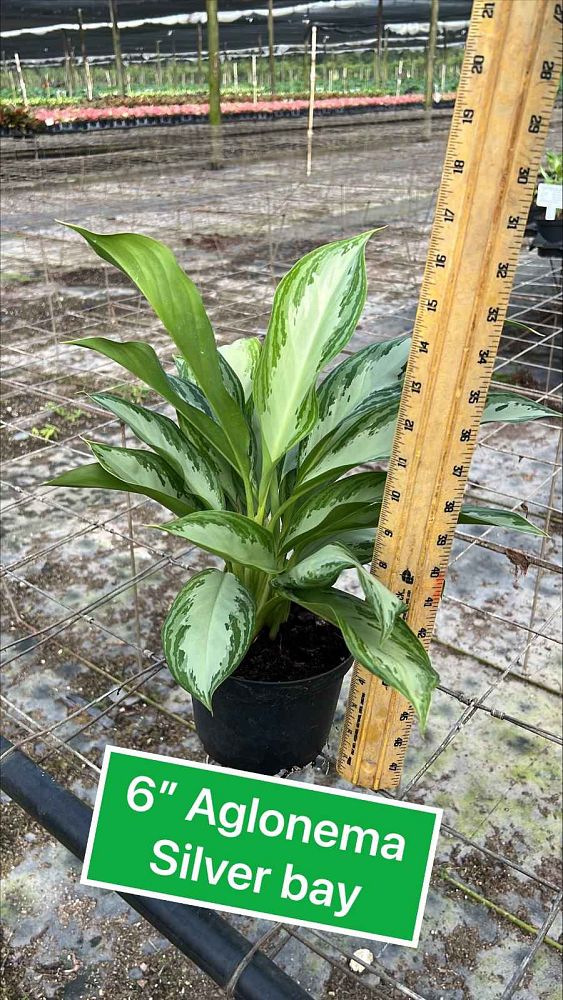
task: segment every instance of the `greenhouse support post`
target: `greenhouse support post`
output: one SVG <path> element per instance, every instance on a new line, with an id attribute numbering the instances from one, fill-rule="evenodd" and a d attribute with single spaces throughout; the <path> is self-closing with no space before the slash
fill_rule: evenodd
<path id="1" fill-rule="evenodd" d="M 69 44 L 69 70 L 71 78 L 73 92 L 77 93 L 79 89 L 79 83 L 77 67 L 75 56 L 75 50 L 73 45 Z"/>
<path id="2" fill-rule="evenodd" d="M 268 38 L 269 60 L 270 90 L 272 97 L 275 95 L 276 89 L 275 59 L 274 46 L 274 28 L 273 5 L 273 0 L 269 0 L 268 5 Z"/>
<path id="3" fill-rule="evenodd" d="M 310 35 L 310 25 L 305 30 L 303 45 L 303 89 L 305 89 L 306 85 L 308 66 L 308 47 Z"/>
<path id="4" fill-rule="evenodd" d="M 235 1000 L 310 1000 L 310 995 L 259 950 L 251 955 L 252 944 L 215 911 L 194 905 L 123 893 L 118 894 L 161 934 L 223 988 L 234 983 L 230 996 Z M 29 815 L 79 859 L 84 858 L 92 813 L 91 808 L 70 792 L 56 783 L 51 776 L 4 738 L 0 736 L 0 752 L 3 756 L 0 788 L 12 799 L 22 807 Z"/>
<path id="5" fill-rule="evenodd" d="M 73 93 L 72 78 L 70 69 L 69 50 L 66 31 L 63 28 L 62 32 L 63 46 L 64 62 L 64 66 L 65 88 L 67 96 L 72 97 Z"/>
<path id="6" fill-rule="evenodd" d="M 121 47 L 120 34 L 117 17 L 117 0 L 108 0 L 111 23 L 116 73 L 116 80 L 118 92 L 123 95 L 125 89 L 125 83 Z"/>
<path id="7" fill-rule="evenodd" d="M 18 80 L 23 102 L 24 105 L 27 106 L 28 100 L 27 95 L 27 91 L 22 69 L 20 60 L 19 53 L 14 53 L 14 58 Z"/>
<path id="8" fill-rule="evenodd" d="M 403 70 L 403 59 L 399 59 L 396 74 L 396 94 L 397 98 L 400 95 L 401 89 Z"/>
<path id="9" fill-rule="evenodd" d="M 218 169 L 222 164 L 221 131 L 221 90 L 219 44 L 219 29 L 217 11 L 217 0 L 206 0 L 207 20 L 208 75 L 209 97 L 209 121 L 211 129 L 211 169 Z"/>
<path id="10" fill-rule="evenodd" d="M 202 26 L 198 21 L 196 34 L 197 38 L 197 68 L 199 81 L 200 85 L 202 81 L 202 50 L 203 46 L 202 41 Z"/>
<path id="11" fill-rule="evenodd" d="M 155 44 L 156 56 L 156 67 L 157 85 L 161 88 L 163 82 L 162 71 L 161 55 L 160 48 L 161 43 L 158 39 Z"/>
<path id="12" fill-rule="evenodd" d="M 425 100 L 424 104 L 425 108 L 424 139 L 429 140 L 431 136 L 432 124 L 432 115 L 434 84 L 434 65 L 436 48 L 439 5 L 439 0 L 431 0 L 431 5 L 429 34 L 426 53 L 426 69 Z"/>
<path id="13" fill-rule="evenodd" d="M 316 57 L 317 27 L 313 25 L 311 35 L 311 54 L 310 69 L 309 92 L 308 124 L 307 135 L 307 176 L 311 176 L 312 166 L 312 150 L 314 119 L 315 88 L 316 78 Z"/>
<path id="14" fill-rule="evenodd" d="M 175 88 L 176 84 L 177 72 L 176 44 L 174 31 L 172 31 L 171 36 L 171 45 L 172 51 L 170 65 L 170 80 L 172 88 Z"/>
<path id="15" fill-rule="evenodd" d="M 252 82 L 253 100 L 253 104 L 257 104 L 257 58 L 255 53 L 252 53 L 251 58 L 251 76 Z"/>
<path id="16" fill-rule="evenodd" d="M 384 22 L 383 17 L 383 0 L 378 0 L 377 17 L 377 42 L 376 53 L 375 78 L 376 83 L 381 84 L 382 80 L 382 58 L 383 36 L 383 26 Z"/>
<path id="17" fill-rule="evenodd" d="M 82 10 L 78 7 L 77 14 L 77 18 L 79 26 L 79 34 L 81 53 L 85 79 L 87 98 L 90 102 L 93 98 L 93 90 L 92 81 L 86 46 L 82 15 Z"/>

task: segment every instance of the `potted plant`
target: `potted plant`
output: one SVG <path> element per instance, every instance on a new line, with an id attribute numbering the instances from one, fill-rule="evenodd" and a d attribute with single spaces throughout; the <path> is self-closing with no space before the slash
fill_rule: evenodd
<path id="1" fill-rule="evenodd" d="M 562 199 L 561 194 L 563 182 L 563 155 L 547 151 L 545 164 L 540 167 L 540 173 L 544 183 L 539 184 L 536 196 L 537 204 L 542 206 L 541 216 L 536 221 L 536 225 L 538 237 L 535 244 L 539 249 L 560 253 L 563 249 L 563 226 Z M 553 195 L 558 188 L 555 198 Z"/>
<path id="2" fill-rule="evenodd" d="M 72 225 L 100 256 L 127 273 L 148 300 L 178 349 L 177 374 L 167 374 L 149 343 L 92 337 L 71 342 L 105 355 L 150 386 L 175 412 L 176 420 L 110 393 L 94 393 L 93 400 L 126 424 L 145 448 L 125 448 L 89 441 L 95 461 L 50 479 L 50 485 L 129 491 L 142 494 L 162 504 L 174 517 L 155 527 L 183 538 L 224 561 L 223 568 L 210 567 L 192 576 L 178 594 L 163 624 L 163 647 L 175 681 L 192 694 L 196 726 L 209 755 L 221 764 L 270 773 L 311 762 L 326 742 L 342 681 L 353 657 L 410 700 L 423 727 L 438 678 L 425 650 L 403 620 L 404 605 L 364 568 L 371 557 L 386 473 L 357 469 L 366 463 L 385 462 L 390 455 L 410 340 L 404 337 L 370 345 L 347 358 L 319 383 L 319 372 L 344 349 L 354 331 L 366 298 L 365 246 L 372 232 L 319 247 L 297 262 L 277 287 L 266 339 L 247 338 L 218 349 L 200 296 L 167 247 L 149 237 L 133 234 L 98 235 Z M 491 393 L 483 419 L 513 421 L 545 416 L 551 411 L 516 394 Z M 464 523 L 495 524 L 538 534 L 538 528 L 515 512 L 466 506 L 459 513 Z M 361 599 L 334 586 L 345 569 L 354 571 Z"/>

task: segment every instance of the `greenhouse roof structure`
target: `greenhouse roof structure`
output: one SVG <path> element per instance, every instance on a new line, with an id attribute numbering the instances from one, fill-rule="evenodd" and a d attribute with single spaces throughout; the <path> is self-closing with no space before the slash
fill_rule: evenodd
<path id="1" fill-rule="evenodd" d="M 59 0 L 53 3 L 46 0 L 3 0 L 2 49 L 5 57 L 11 58 L 16 50 L 24 60 L 42 60 L 61 57 L 64 31 L 78 45 L 77 6 L 81 7 L 89 54 L 95 58 L 112 55 L 112 44 L 107 2 L 96 0 Z M 291 46 L 301 46 L 312 23 L 319 27 L 321 44 L 331 46 L 369 47 L 374 44 L 377 34 L 378 0 L 328 0 L 324 2 L 299 3 L 292 0 L 274 0 L 275 44 L 282 51 Z M 132 56 L 154 53 L 158 41 L 162 52 L 190 53 L 195 51 L 197 23 L 205 25 L 205 0 L 141 0 L 119 0 L 117 5 L 123 52 Z M 219 0 L 219 14 L 222 49 L 226 51 L 246 50 L 267 44 L 267 0 L 244 3 L 239 0 Z M 406 46 L 420 45 L 426 33 L 430 10 L 430 0 L 383 0 L 383 17 L 390 44 Z M 471 12 L 471 0 L 440 0 L 440 24 L 453 34 L 464 30 Z"/>

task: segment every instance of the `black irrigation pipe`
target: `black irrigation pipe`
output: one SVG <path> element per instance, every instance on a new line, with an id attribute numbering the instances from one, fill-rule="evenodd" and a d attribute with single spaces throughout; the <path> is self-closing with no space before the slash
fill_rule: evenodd
<path id="1" fill-rule="evenodd" d="M 0 127 L 0 137 L 27 138 L 37 135 L 65 134 L 166 126 L 182 124 L 208 124 L 208 115 L 182 114 L 179 113 L 117 119 L 110 118 L 91 121 L 59 122 L 52 125 L 29 129 L 5 126 Z M 401 103 L 391 103 L 384 105 L 352 105 L 334 108 L 315 106 L 315 117 L 331 117 L 341 115 L 360 115 L 366 113 L 386 113 L 400 111 L 421 110 L 424 106 L 422 98 L 406 105 Z M 282 119 L 307 117 L 308 108 L 289 108 L 270 111 L 252 111 L 224 113 L 222 117 L 223 122 L 269 121 Z M 434 102 L 434 109 L 451 109 L 455 105 L 453 100 Z"/>
<path id="2" fill-rule="evenodd" d="M 124 900 L 221 987 L 225 987 L 234 978 L 236 983 L 231 995 L 238 1000 L 311 1000 L 310 995 L 260 951 L 254 953 L 246 965 L 245 960 L 252 947 L 251 943 L 214 911 L 192 905 L 127 894 L 118 893 Z M 92 813 L 90 807 L 60 785 L 21 751 L 13 750 L 2 764 L 0 788 L 80 860 L 84 857 Z M 0 736 L 0 753 L 12 749 L 12 743 Z M 242 969 L 237 980 L 236 973 L 240 965 Z"/>

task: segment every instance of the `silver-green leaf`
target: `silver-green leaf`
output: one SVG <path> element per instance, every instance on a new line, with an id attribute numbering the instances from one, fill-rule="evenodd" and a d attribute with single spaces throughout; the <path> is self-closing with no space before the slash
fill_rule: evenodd
<path id="1" fill-rule="evenodd" d="M 493 390 L 489 393 L 482 417 L 482 423 L 493 422 L 514 423 L 557 416 L 560 420 L 561 414 L 523 395 L 514 392 Z"/>
<path id="2" fill-rule="evenodd" d="M 341 543 L 346 546 L 360 563 L 364 565 L 371 562 L 373 555 L 376 537 L 376 527 L 362 526 L 358 524 L 354 526 L 348 526 L 334 533 L 326 533 L 320 538 L 315 538 L 308 544 L 301 549 L 302 559 L 316 551 L 320 546 L 334 542 Z M 541 536 L 545 533 L 517 512 L 468 504 L 464 504 L 459 517 L 459 524 L 477 524 L 502 527 L 507 529 Z"/>
<path id="3" fill-rule="evenodd" d="M 439 682 L 439 677 L 430 662 L 427 652 L 402 618 L 396 620 L 391 635 L 381 641 L 381 630 L 369 605 L 359 599 L 335 589 L 301 590 L 297 588 L 283 588 L 285 596 L 338 627 L 352 655 L 367 669 L 406 697 L 413 706 L 424 730 L 433 691 Z"/>
<path id="4" fill-rule="evenodd" d="M 389 636 L 397 619 L 406 609 L 406 605 L 382 584 L 378 579 L 371 575 L 355 557 L 353 553 L 342 544 L 332 543 L 323 546 L 274 579 L 271 584 L 275 587 L 306 588 L 322 588 L 331 587 L 337 580 L 343 571 L 350 568 L 355 569 L 367 603 L 372 609 L 381 631 L 381 642 Z"/>
<path id="5" fill-rule="evenodd" d="M 400 389 L 385 389 L 371 402 L 364 408 L 359 407 L 332 432 L 318 442 L 304 458 L 299 467 L 297 483 L 313 482 L 328 475 L 343 472 L 369 462 L 382 461 L 389 458 L 392 450 L 395 428 L 400 402 Z"/>
<path id="6" fill-rule="evenodd" d="M 302 442 L 301 451 L 302 458 L 308 454 L 321 440 L 331 433 L 360 407 L 364 410 L 370 402 L 376 402 L 381 390 L 401 386 L 403 375 L 409 354 L 411 338 L 401 337 L 368 346 L 350 356 L 333 370 L 321 384 L 317 391 L 319 413 L 318 420 L 307 439 Z"/>
<path id="7" fill-rule="evenodd" d="M 175 423 L 167 417 L 156 412 L 129 402 L 109 393 L 95 393 L 92 397 L 98 404 L 111 412 L 130 427 L 134 434 L 164 459 L 176 472 L 184 483 L 187 491 L 201 498 L 205 506 L 219 510 L 225 508 L 224 495 L 215 468 L 206 458 L 205 451 L 197 451 Z"/>
<path id="8" fill-rule="evenodd" d="M 201 548 L 220 556 L 228 562 L 251 566 L 268 573 L 276 572 L 277 566 L 274 551 L 273 535 L 268 530 L 242 514 L 226 511 L 204 511 L 178 520 L 155 526 L 192 542 Z"/>
<path id="9" fill-rule="evenodd" d="M 149 486 L 127 482 L 113 475 L 96 462 L 71 469 L 47 481 L 46 485 L 61 487 L 97 489 L 128 492 L 145 496 L 159 503 L 179 516 L 183 516 L 199 508 L 199 504 L 195 497 L 178 499 L 167 495 Z"/>
<path id="10" fill-rule="evenodd" d="M 355 514 L 359 516 L 373 505 L 380 505 L 382 499 L 386 473 L 369 471 L 356 474 L 322 487 L 306 497 L 293 512 L 289 513 L 285 520 L 281 543 L 284 549 L 288 550 L 304 539 L 308 540 L 313 532 L 318 532 L 320 528 L 325 534 L 342 526 L 347 519 Z M 377 523 L 377 518 L 370 518 L 370 523 Z"/>
<path id="11" fill-rule="evenodd" d="M 461 511 L 459 519 L 459 524 L 469 524 L 495 526 L 520 532 L 544 537 L 545 532 L 517 512 L 499 508 L 488 508 L 483 506 L 464 504 Z"/>
<path id="12" fill-rule="evenodd" d="M 189 497 L 180 478 L 171 466 L 159 456 L 145 450 L 107 446 L 98 442 L 88 441 L 89 446 L 102 468 L 125 483 L 155 491 L 175 501 L 190 501 Z"/>
<path id="13" fill-rule="evenodd" d="M 248 468 L 248 429 L 242 410 L 226 389 L 221 374 L 221 364 L 212 328 L 198 290 L 179 265 L 170 249 L 158 241 L 144 235 L 131 233 L 97 234 L 75 225 L 68 226 L 80 234 L 101 258 L 115 265 L 131 279 L 143 294 L 193 370 L 197 381 L 219 421 L 241 472 Z"/>
<path id="14" fill-rule="evenodd" d="M 246 337 L 238 339 L 231 343 L 219 347 L 219 352 L 226 360 L 239 379 L 246 401 L 251 397 L 254 377 L 261 352 L 261 341 L 256 337 Z"/>
<path id="15" fill-rule="evenodd" d="M 255 619 L 254 600 L 233 574 L 213 569 L 207 569 L 193 576 L 178 594 L 165 621 L 162 634 L 164 651 L 171 672 L 177 682 L 211 711 L 213 695 L 217 688 L 237 667 L 247 651 L 252 639 Z"/>
<path id="16" fill-rule="evenodd" d="M 232 367 L 222 352 L 222 348 L 218 348 L 218 357 L 219 367 L 224 386 L 229 394 L 237 403 L 242 410 L 245 400 L 243 389 L 237 373 Z M 196 374 L 185 358 L 180 356 L 175 358 L 176 367 L 180 378 L 193 384 L 198 384 Z"/>
<path id="17" fill-rule="evenodd" d="M 316 249 L 297 262 L 277 287 L 267 334 L 255 374 L 253 396 L 260 422 L 263 441 L 271 463 L 275 464 L 287 450 L 311 431 L 317 416 L 315 384 L 319 370 L 341 351 L 353 334 L 363 307 L 366 295 L 365 246 L 372 233 L 368 232 L 352 239 L 345 239 Z"/>
<path id="18" fill-rule="evenodd" d="M 222 429 L 194 400 L 192 394 L 187 399 L 177 391 L 179 380 L 165 373 L 153 348 L 143 342 L 137 341 L 121 342 L 101 337 L 90 337 L 69 342 L 74 345 L 93 350 L 108 357 L 138 377 L 156 391 L 176 409 L 190 425 L 194 426 L 201 435 L 233 466 L 238 468 L 237 461 L 230 444 Z"/>

